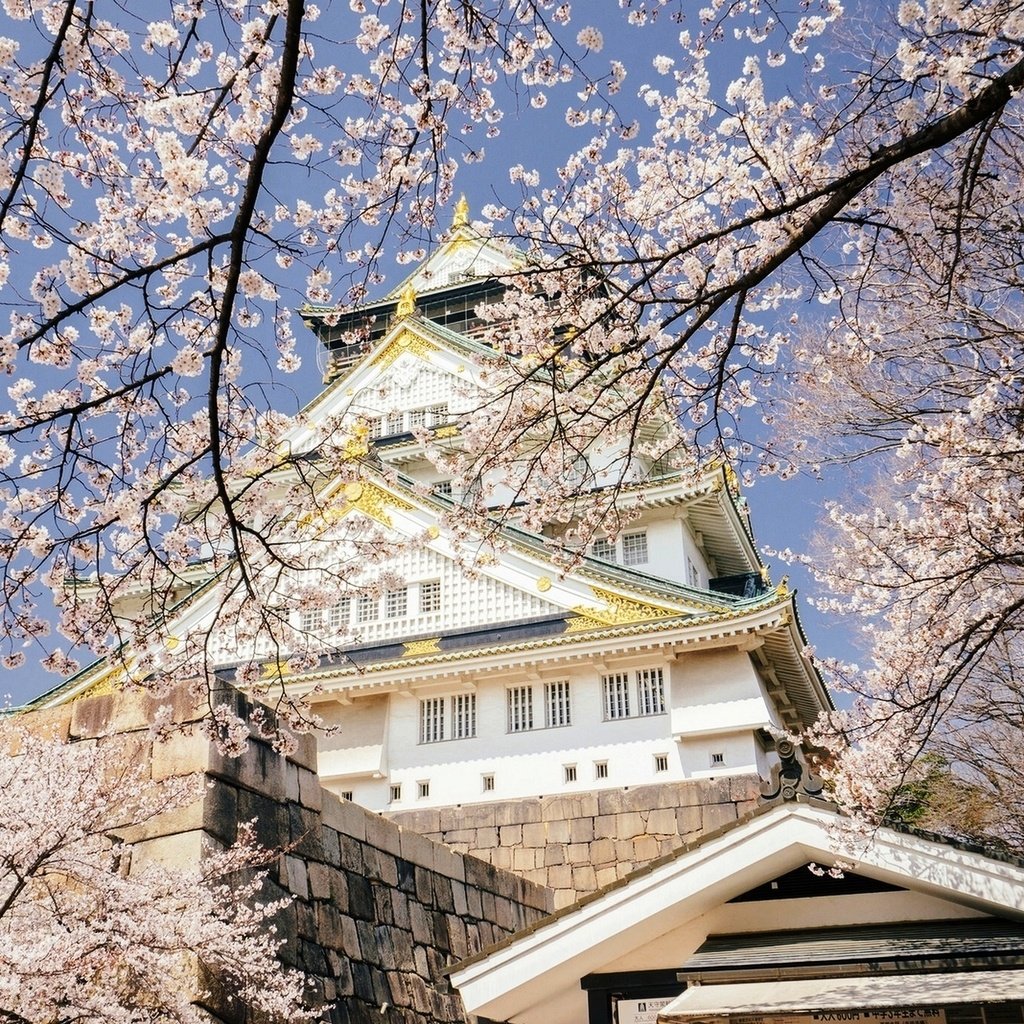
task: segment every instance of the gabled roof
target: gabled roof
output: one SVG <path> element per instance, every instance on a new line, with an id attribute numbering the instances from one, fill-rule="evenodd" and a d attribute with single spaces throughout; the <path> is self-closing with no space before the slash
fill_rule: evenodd
<path id="1" fill-rule="evenodd" d="M 976 912 L 1024 922 L 1024 863 L 920 834 L 879 827 L 868 833 L 858 829 L 825 804 L 803 800 L 765 806 L 734 823 L 710 834 L 594 893 L 452 967 L 449 974 L 469 1013 L 516 1023 L 544 1020 L 544 1005 L 579 987 L 579 980 L 682 927 L 756 885 L 809 862 L 848 864 L 849 870 Z"/>

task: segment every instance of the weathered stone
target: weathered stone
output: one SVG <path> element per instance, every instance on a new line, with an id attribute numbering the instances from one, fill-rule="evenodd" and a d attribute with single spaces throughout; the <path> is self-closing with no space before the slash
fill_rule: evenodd
<path id="1" fill-rule="evenodd" d="M 495 848 L 499 845 L 499 833 L 497 828 L 493 827 L 479 828 L 476 833 L 476 841 L 470 845 L 471 852 L 478 850 L 487 850 Z"/>
<path id="2" fill-rule="evenodd" d="M 677 835 L 676 815 L 674 809 L 657 809 L 650 812 L 647 819 L 647 835 Z"/>
<path id="3" fill-rule="evenodd" d="M 590 843 L 594 838 L 594 819 L 590 817 L 574 819 L 570 823 L 570 843 Z"/>
<path id="4" fill-rule="evenodd" d="M 651 836 L 639 836 L 634 841 L 633 856 L 632 858 L 635 863 L 642 864 L 650 861 L 656 858 L 660 852 L 660 847 L 657 839 Z"/>
<path id="5" fill-rule="evenodd" d="M 521 824 L 515 825 L 504 825 L 499 828 L 499 844 L 504 847 L 511 846 L 521 846 L 523 839 L 523 829 Z"/>
<path id="6" fill-rule="evenodd" d="M 596 873 L 594 868 L 589 864 L 573 867 L 573 886 L 577 893 L 590 893 L 597 889 Z"/>
<path id="7" fill-rule="evenodd" d="M 549 821 L 545 823 L 545 827 L 546 835 L 545 842 L 549 844 L 555 843 L 559 844 L 568 843 L 570 835 L 569 830 L 569 822 L 564 820 L 559 821 Z"/>
<path id="8" fill-rule="evenodd" d="M 364 840 L 366 836 L 366 820 L 370 817 L 370 813 L 358 805 L 344 800 L 332 793 L 324 792 L 322 796 L 321 810 L 323 823 L 340 833 L 359 840 Z"/>
<path id="9" fill-rule="evenodd" d="M 285 858 L 289 890 L 300 899 L 308 899 L 308 874 L 305 861 L 298 856 L 288 855 Z"/>
<path id="10" fill-rule="evenodd" d="M 617 819 L 618 815 L 609 813 L 610 814 L 603 814 L 594 819 L 594 837 L 598 839 L 605 838 L 617 838 L 618 832 Z"/>
<path id="11" fill-rule="evenodd" d="M 565 863 L 565 846 L 551 844 L 545 847 L 543 860 L 545 865 L 557 865 Z"/>
<path id="12" fill-rule="evenodd" d="M 157 741 L 152 744 L 151 777 L 155 780 L 201 772 L 205 772 L 209 764 L 213 748 L 210 739 L 198 732 L 175 732 L 166 739 Z"/>
<path id="13" fill-rule="evenodd" d="M 512 851 L 512 868 L 517 871 L 530 871 L 537 867 L 537 855 L 538 851 L 527 848 L 517 848 Z"/>
<path id="14" fill-rule="evenodd" d="M 401 856 L 400 836 L 401 832 L 399 826 L 383 817 L 374 815 L 368 815 L 365 822 L 366 834 L 366 840 L 368 844 L 397 856 Z"/>
<path id="15" fill-rule="evenodd" d="M 551 867 L 547 869 L 547 884 L 554 889 L 570 888 L 572 884 L 572 869 L 570 865 L 565 864 Z"/>
<path id="16" fill-rule="evenodd" d="M 547 825 L 543 822 L 533 822 L 522 825 L 522 841 L 524 846 L 533 848 L 542 847 L 547 840 Z"/>
<path id="17" fill-rule="evenodd" d="M 298 769 L 299 799 L 303 806 L 317 811 L 321 810 L 323 790 L 316 772 L 304 769 Z"/>
<path id="18" fill-rule="evenodd" d="M 308 880 L 310 896 L 316 900 L 329 899 L 331 895 L 331 879 L 332 869 L 321 863 L 313 862 L 308 865 Z"/>
<path id="19" fill-rule="evenodd" d="M 737 816 L 735 804 L 715 804 L 702 808 L 702 825 L 705 832 L 709 832 L 735 821 Z"/>
<path id="20" fill-rule="evenodd" d="M 590 862 L 590 848 L 588 844 L 583 843 L 571 844 L 567 847 L 567 858 L 569 863 L 575 865 L 586 863 Z"/>
<path id="21" fill-rule="evenodd" d="M 634 812 L 615 815 L 616 837 L 621 840 L 630 839 L 644 834 L 645 826 L 641 814 Z"/>
<path id="22" fill-rule="evenodd" d="M 352 916 L 359 919 L 372 920 L 374 913 L 374 904 L 371 883 L 362 876 L 347 871 L 346 876 L 349 895 L 349 910 Z"/>
<path id="23" fill-rule="evenodd" d="M 131 874 L 136 874 L 151 865 L 179 868 L 199 863 L 203 844 L 203 833 L 198 830 L 146 840 L 136 844 L 132 849 L 131 858 Z"/>

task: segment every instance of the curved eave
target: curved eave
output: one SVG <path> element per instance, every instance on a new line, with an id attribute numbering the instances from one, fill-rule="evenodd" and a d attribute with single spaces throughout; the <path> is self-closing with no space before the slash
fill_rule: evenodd
<path id="1" fill-rule="evenodd" d="M 815 719 L 821 707 L 810 708 L 819 679 L 792 644 L 792 594 L 776 594 L 728 612 L 703 615 L 682 615 L 648 621 L 600 626 L 515 642 L 404 656 L 367 664 L 334 664 L 286 681 L 288 691 L 299 696 L 317 688 L 316 700 L 330 700 L 339 695 L 368 695 L 395 690 L 409 690 L 473 673 L 486 664 L 488 671 L 535 670 L 543 665 L 556 668 L 622 655 L 632 656 L 655 650 L 674 655 L 709 648 L 737 646 L 745 648 L 763 639 L 769 664 L 773 665 L 780 684 L 787 727 L 797 729 Z"/>

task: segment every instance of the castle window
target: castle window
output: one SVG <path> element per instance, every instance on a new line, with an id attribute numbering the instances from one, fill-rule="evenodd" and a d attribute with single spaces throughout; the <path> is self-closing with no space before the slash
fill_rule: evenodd
<path id="1" fill-rule="evenodd" d="M 607 538 L 599 538 L 593 541 L 591 552 L 593 557 L 612 562 L 616 561 L 616 547 L 615 543 Z"/>
<path id="2" fill-rule="evenodd" d="M 378 613 L 378 602 L 376 598 L 369 595 L 360 595 L 357 601 L 356 621 L 359 623 L 367 623 L 376 620 Z"/>
<path id="3" fill-rule="evenodd" d="M 418 798 L 422 799 L 430 797 L 430 784 L 429 780 L 418 781 L 417 786 Z"/>
<path id="4" fill-rule="evenodd" d="M 429 743 L 441 741 L 445 738 L 445 699 L 440 697 L 424 699 L 420 701 L 420 743 Z"/>
<path id="5" fill-rule="evenodd" d="M 622 541 L 622 563 L 629 566 L 647 563 L 648 557 L 647 536 L 645 531 L 623 534 Z"/>
<path id="6" fill-rule="evenodd" d="M 533 712 L 532 687 L 528 686 L 511 687 L 507 691 L 507 732 L 514 732 L 527 731 L 533 729 Z"/>
<path id="7" fill-rule="evenodd" d="M 482 789 L 483 792 L 493 792 L 495 788 L 495 776 L 489 773 L 481 775 Z"/>
<path id="8" fill-rule="evenodd" d="M 385 596 L 385 617 L 390 619 L 404 617 L 407 611 L 407 588 L 402 588 L 388 591 Z"/>
<path id="9" fill-rule="evenodd" d="M 404 421 L 404 413 L 400 412 L 393 412 L 388 414 L 385 420 L 385 436 L 389 436 L 401 434 L 405 432 Z"/>
<path id="10" fill-rule="evenodd" d="M 654 769 L 655 773 L 668 772 L 668 754 L 656 754 L 654 757 Z"/>
<path id="11" fill-rule="evenodd" d="M 636 673 L 637 679 L 638 714 L 643 715 L 662 714 L 665 710 L 663 676 L 662 668 L 640 670 Z"/>
<path id="12" fill-rule="evenodd" d="M 472 738 L 476 736 L 476 693 L 471 693 L 452 695 L 451 702 L 452 739 Z"/>
<path id="13" fill-rule="evenodd" d="M 434 426 L 447 422 L 449 418 L 449 409 L 447 404 L 440 404 L 428 407 L 425 411 L 427 425 Z"/>
<path id="14" fill-rule="evenodd" d="M 410 411 L 409 418 L 409 423 L 410 429 L 421 428 L 426 426 L 426 409 L 418 409 Z"/>
<path id="15" fill-rule="evenodd" d="M 607 761 L 598 761 L 594 763 L 594 777 L 599 780 L 608 778 L 608 765 Z"/>
<path id="16" fill-rule="evenodd" d="M 572 783 L 577 781 L 577 767 L 574 763 L 569 765 L 564 765 L 564 783 Z"/>
<path id="17" fill-rule="evenodd" d="M 314 633 L 318 632 L 322 629 L 323 621 L 323 610 L 318 608 L 312 609 L 303 609 L 300 616 L 300 627 L 303 632 L 308 633 Z"/>
<path id="18" fill-rule="evenodd" d="M 568 681 L 558 681 L 544 684 L 545 700 L 545 726 L 550 727 L 567 726 L 571 724 L 570 690 Z"/>
<path id="19" fill-rule="evenodd" d="M 422 582 L 419 586 L 419 607 L 420 613 L 432 613 L 441 611 L 441 580 L 436 580 Z"/>
<path id="20" fill-rule="evenodd" d="M 714 767 L 724 766 L 725 762 L 725 757 L 724 753 L 718 752 L 711 753 L 710 762 L 711 766 Z"/>
<path id="21" fill-rule="evenodd" d="M 451 480 L 447 481 L 441 481 L 435 484 L 433 488 L 436 494 L 446 498 L 451 499 L 453 494 L 453 488 Z"/>
<path id="22" fill-rule="evenodd" d="M 606 719 L 615 719 L 630 716 L 630 701 L 628 673 L 615 673 L 602 677 L 604 700 L 604 714 Z"/>
<path id="23" fill-rule="evenodd" d="M 343 598 L 339 602 L 328 609 L 326 614 L 327 626 L 329 630 L 333 635 L 343 631 L 348 626 L 350 618 L 350 608 L 351 602 L 349 598 Z"/>
<path id="24" fill-rule="evenodd" d="M 390 797 L 389 795 L 390 802 L 397 802 L 401 800 L 402 788 L 401 784 L 392 784 L 390 787 Z"/>
<path id="25" fill-rule="evenodd" d="M 354 794 L 353 791 L 342 791 L 340 795 L 343 800 L 350 802 L 352 802 Z"/>

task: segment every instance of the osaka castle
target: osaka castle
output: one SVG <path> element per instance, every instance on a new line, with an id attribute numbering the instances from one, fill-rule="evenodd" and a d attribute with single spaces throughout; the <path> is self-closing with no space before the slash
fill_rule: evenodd
<path id="1" fill-rule="evenodd" d="M 569 560 L 552 546 L 552 537 L 524 529 L 506 500 L 486 537 L 455 528 L 461 496 L 429 453 L 439 440 L 459 444 L 460 412 L 487 383 L 484 307 L 502 298 L 505 279 L 522 265 L 520 255 L 473 227 L 463 201 L 445 241 L 388 295 L 353 310 L 307 307 L 300 312 L 325 349 L 325 386 L 287 440 L 293 455 L 316 451 L 317 422 L 337 423 L 353 437 L 353 461 L 335 517 L 373 530 L 374 544 L 393 552 L 373 563 L 388 585 L 293 609 L 295 632 L 322 638 L 328 653 L 285 681 L 330 727 L 320 739 L 319 774 L 324 787 L 371 810 L 396 812 L 755 774 L 768 779 L 777 761 L 774 736 L 802 731 L 832 704 L 807 654 L 792 592 L 771 580 L 758 554 L 746 503 L 732 470 L 722 464 L 684 473 L 632 454 L 628 524 L 594 536 Z M 183 604 L 181 631 L 212 620 L 217 594 L 214 590 Z M 95 686 L 96 673 L 87 669 L 51 697 L 64 701 Z M 345 564 L 360 557 L 351 528 L 326 557 Z M 228 680 L 240 659 L 224 639 L 217 655 Z M 489 557 L 467 559 L 467 549 L 484 545 Z M 604 484 L 598 471 L 591 486 L 596 493 Z"/>

